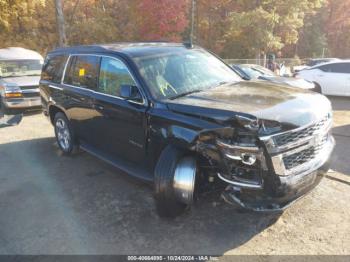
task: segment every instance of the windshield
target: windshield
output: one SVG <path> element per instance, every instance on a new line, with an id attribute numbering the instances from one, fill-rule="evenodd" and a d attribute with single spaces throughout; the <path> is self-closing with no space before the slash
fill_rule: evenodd
<path id="1" fill-rule="evenodd" d="M 158 99 L 167 99 L 176 98 L 190 93 L 203 91 L 221 84 L 235 82 L 242 80 L 232 69 L 214 56 L 203 50 L 193 49 L 185 50 L 181 49 L 181 52 L 177 51 L 169 53 L 151 56 L 134 58 L 137 65 L 142 76 L 147 83 L 153 96 Z"/>
<path id="2" fill-rule="evenodd" d="M 7 77 L 31 76 L 40 76 L 41 72 L 41 69 L 43 61 L 41 60 L 0 60 L 0 77 L 4 78 Z"/>

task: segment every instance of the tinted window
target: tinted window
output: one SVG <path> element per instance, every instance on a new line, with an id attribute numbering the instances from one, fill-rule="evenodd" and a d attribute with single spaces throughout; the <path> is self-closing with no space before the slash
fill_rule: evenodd
<path id="1" fill-rule="evenodd" d="M 319 69 L 325 72 L 338 73 L 350 73 L 350 63 L 335 63 L 331 64 L 325 65 L 319 67 Z"/>
<path id="2" fill-rule="evenodd" d="M 124 84 L 132 85 L 136 85 L 125 64 L 118 60 L 111 58 L 103 57 L 101 63 L 100 75 L 99 80 L 99 92 L 111 95 L 120 96 L 120 86 Z"/>
<path id="3" fill-rule="evenodd" d="M 333 72 L 338 73 L 350 73 L 350 63 L 335 63 L 337 64 L 333 64 Z"/>
<path id="4" fill-rule="evenodd" d="M 87 56 L 81 55 L 83 56 L 71 56 L 70 60 L 64 80 L 64 83 L 69 84 L 74 86 L 83 87 L 96 90 L 97 86 L 99 67 L 100 58 L 97 56 Z"/>
<path id="5" fill-rule="evenodd" d="M 66 61 L 67 57 L 66 57 L 62 55 L 57 55 L 59 56 L 47 57 L 43 66 L 41 78 L 45 80 L 51 81 L 55 83 L 60 83 L 61 81 L 62 75 Z"/>

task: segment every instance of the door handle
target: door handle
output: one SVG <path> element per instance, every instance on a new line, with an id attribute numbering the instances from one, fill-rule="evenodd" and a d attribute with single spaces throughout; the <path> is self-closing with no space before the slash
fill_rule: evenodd
<path id="1" fill-rule="evenodd" d="M 104 110 L 104 106 L 97 104 L 93 104 L 93 107 L 98 110 Z"/>

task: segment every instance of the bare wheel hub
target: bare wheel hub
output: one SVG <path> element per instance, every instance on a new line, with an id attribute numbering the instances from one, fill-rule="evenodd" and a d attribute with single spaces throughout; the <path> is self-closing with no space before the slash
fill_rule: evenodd
<path id="1" fill-rule="evenodd" d="M 66 151 L 69 150 L 71 139 L 70 133 L 66 122 L 62 119 L 58 119 L 55 125 L 57 137 L 58 142 L 62 149 Z"/>

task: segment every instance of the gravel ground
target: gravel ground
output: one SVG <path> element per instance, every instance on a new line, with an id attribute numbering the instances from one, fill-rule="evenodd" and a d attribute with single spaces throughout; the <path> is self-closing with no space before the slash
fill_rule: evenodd
<path id="1" fill-rule="evenodd" d="M 216 254 L 350 254 L 350 168 L 348 164 L 350 160 L 350 98 L 332 98 L 335 120 L 334 132 L 337 144 L 332 161 L 332 169 L 318 187 L 308 195 L 296 203 L 282 214 L 265 214 L 239 211 L 217 199 L 215 195 L 208 196 L 197 203 L 191 212 L 172 221 L 162 220 L 156 214 L 153 201 L 151 188 L 120 173 L 112 167 L 85 153 L 80 153 L 72 157 L 62 156 L 56 146 L 51 125 L 42 114 L 26 115 L 19 126 L 0 129 L 0 254 Z"/>

